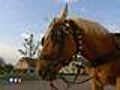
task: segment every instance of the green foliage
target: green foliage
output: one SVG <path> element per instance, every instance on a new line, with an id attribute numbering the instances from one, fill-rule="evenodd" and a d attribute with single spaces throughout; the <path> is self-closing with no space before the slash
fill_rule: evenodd
<path id="1" fill-rule="evenodd" d="M 25 81 L 30 81 L 39 80 L 39 77 L 35 74 L 25 73 L 20 74 L 22 75 L 18 75 Z"/>
<path id="2" fill-rule="evenodd" d="M 5 65 L 4 70 L 5 72 L 10 73 L 12 70 L 13 72 L 14 67 L 12 66 L 14 65 L 9 64 Z"/>
<path id="3" fill-rule="evenodd" d="M 13 65 L 9 64 L 6 64 L 4 67 L 0 67 L 0 75 L 8 74 L 13 71 L 14 68 Z"/>
<path id="4" fill-rule="evenodd" d="M 0 75 L 4 74 L 5 70 L 3 67 L 0 67 Z"/>

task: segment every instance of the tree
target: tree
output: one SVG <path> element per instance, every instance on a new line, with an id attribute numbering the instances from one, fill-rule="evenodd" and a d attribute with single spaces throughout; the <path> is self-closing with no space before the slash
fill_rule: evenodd
<path id="1" fill-rule="evenodd" d="M 10 73 L 12 70 L 13 72 L 14 66 L 11 64 L 6 64 L 4 68 L 4 70 L 8 73 Z"/>
<path id="2" fill-rule="evenodd" d="M 24 49 L 18 49 L 19 52 L 23 55 L 27 57 L 34 58 L 35 56 L 38 52 L 40 43 L 39 42 L 38 40 L 37 43 L 34 39 L 34 35 L 35 34 L 31 33 L 26 35 L 28 35 L 27 39 L 25 36 L 24 39 L 24 44 L 23 42 Z"/>

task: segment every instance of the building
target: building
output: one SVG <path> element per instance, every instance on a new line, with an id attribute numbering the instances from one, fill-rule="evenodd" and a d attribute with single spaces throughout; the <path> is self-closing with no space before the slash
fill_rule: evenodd
<path id="1" fill-rule="evenodd" d="M 15 70 L 18 72 L 22 72 L 27 73 L 25 72 L 31 73 L 35 73 L 35 71 L 37 59 L 33 59 L 28 57 L 22 57 L 18 62 L 15 67 Z"/>

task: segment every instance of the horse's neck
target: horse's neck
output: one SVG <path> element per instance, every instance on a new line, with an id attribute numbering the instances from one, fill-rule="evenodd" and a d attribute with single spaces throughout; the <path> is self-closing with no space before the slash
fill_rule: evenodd
<path id="1" fill-rule="evenodd" d="M 97 56 L 99 56 L 110 53 L 111 52 L 112 52 L 115 47 L 114 42 L 111 36 L 104 27 L 103 27 L 97 23 L 84 20 L 79 19 L 81 20 L 76 20 L 75 23 L 79 26 L 77 27 L 82 28 L 83 32 L 82 30 L 82 50 L 83 48 L 82 53 L 85 57 L 86 57 L 91 60 L 92 59 L 93 59 Z M 76 41 L 80 42 L 81 39 L 77 38 L 79 39 Z M 79 35 L 77 36 L 78 38 L 79 36 Z M 81 46 L 77 46 L 80 47 L 81 47 Z"/>

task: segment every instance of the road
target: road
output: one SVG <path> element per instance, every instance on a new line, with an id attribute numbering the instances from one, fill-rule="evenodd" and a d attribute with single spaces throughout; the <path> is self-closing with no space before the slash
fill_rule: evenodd
<path id="1" fill-rule="evenodd" d="M 0 85 L 0 90 L 51 90 L 51 87 L 50 87 L 48 82 L 44 81 L 30 81 L 32 82 L 28 81 L 30 82 L 25 82 L 21 84 L 14 84 Z M 91 90 L 90 82 L 85 83 L 80 85 L 72 85 L 68 88 L 70 89 L 66 89 L 66 84 L 63 82 L 59 80 L 55 81 L 54 83 L 59 89 L 60 90 Z M 111 86 L 108 86 L 104 89 L 107 90 L 113 90 L 115 89 Z"/>

